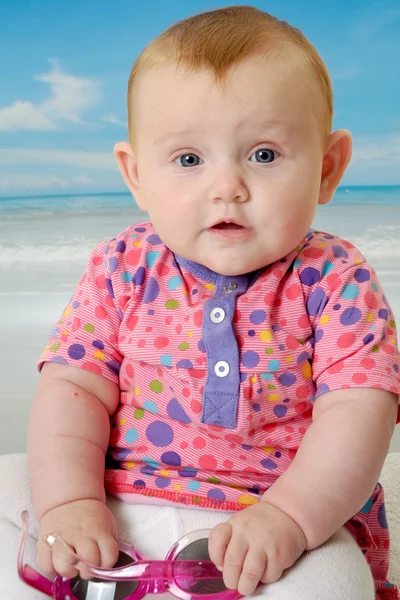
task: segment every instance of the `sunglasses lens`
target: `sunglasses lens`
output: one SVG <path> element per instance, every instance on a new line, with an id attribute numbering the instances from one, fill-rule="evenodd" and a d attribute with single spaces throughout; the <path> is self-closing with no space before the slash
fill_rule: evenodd
<path id="1" fill-rule="evenodd" d="M 100 579 L 94 578 L 90 580 L 83 580 L 78 576 L 71 580 L 71 591 L 78 600 L 126 600 L 136 589 L 138 585 L 138 581 L 124 582 L 107 582 Z M 132 557 L 120 551 L 118 560 L 114 567 L 120 567 L 133 563 Z"/>
<path id="2" fill-rule="evenodd" d="M 223 582 L 222 575 L 221 573 L 221 579 L 213 579 L 191 580 L 187 578 L 177 578 L 176 581 L 177 585 L 182 589 L 193 594 L 216 594 L 226 590 L 227 589 Z M 194 541 L 182 548 L 176 556 L 176 560 L 210 560 L 208 549 L 208 538 L 203 538 Z"/>

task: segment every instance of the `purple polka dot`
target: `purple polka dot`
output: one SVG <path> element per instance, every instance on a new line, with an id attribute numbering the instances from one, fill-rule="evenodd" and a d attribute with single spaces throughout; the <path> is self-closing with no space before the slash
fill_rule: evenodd
<path id="1" fill-rule="evenodd" d="M 165 488 L 169 486 L 171 481 L 169 478 L 163 477 L 158 477 L 157 479 L 156 477 L 155 483 L 158 488 Z"/>
<path id="2" fill-rule="evenodd" d="M 206 351 L 205 345 L 203 339 L 202 339 L 200 340 L 199 340 L 198 344 L 198 348 L 200 352 L 205 353 Z"/>
<path id="3" fill-rule="evenodd" d="M 68 349 L 68 355 L 69 355 L 71 359 L 77 360 L 81 360 L 85 355 L 85 348 L 80 344 L 72 344 Z"/>
<path id="4" fill-rule="evenodd" d="M 279 347 L 279 348 L 281 351 L 284 350 L 285 347 L 284 344 L 280 344 Z"/>
<path id="5" fill-rule="evenodd" d="M 316 342 L 319 342 L 322 338 L 324 334 L 324 330 L 320 328 L 316 330 L 315 334 L 315 338 Z"/>
<path id="6" fill-rule="evenodd" d="M 336 258 L 348 258 L 348 254 L 347 252 L 342 246 L 338 245 L 333 245 L 332 248 L 333 253 Z"/>
<path id="7" fill-rule="evenodd" d="M 176 398 L 170 400 L 167 406 L 167 413 L 169 417 L 173 419 L 187 424 L 191 423 L 190 417 L 188 416 L 183 408 Z"/>
<path id="8" fill-rule="evenodd" d="M 53 357 L 52 357 L 50 362 L 54 362 L 64 364 L 68 364 L 68 361 L 63 357 L 59 356 L 55 356 Z"/>
<path id="9" fill-rule="evenodd" d="M 326 234 L 322 236 L 324 237 L 322 238 L 329 240 L 334 239 L 334 236 L 332 235 Z"/>
<path id="10" fill-rule="evenodd" d="M 259 362 L 260 359 L 258 354 L 254 351 L 248 351 L 243 354 L 242 359 L 242 364 L 247 368 L 253 368 L 257 366 Z"/>
<path id="11" fill-rule="evenodd" d="M 251 323 L 256 324 L 260 324 L 264 322 L 266 318 L 266 312 L 263 310 L 254 310 L 250 315 L 250 319 Z"/>
<path id="12" fill-rule="evenodd" d="M 169 451 L 171 452 L 166 452 L 161 455 L 161 461 L 165 464 L 172 466 L 181 466 L 181 459 L 180 455 L 173 451 Z"/>
<path id="13" fill-rule="evenodd" d="M 272 460 L 273 459 L 268 458 L 261 461 L 261 464 L 264 468 L 269 470 L 273 470 L 277 468 L 277 463 Z"/>
<path id="14" fill-rule="evenodd" d="M 101 340 L 95 340 L 92 342 L 92 346 L 101 350 L 104 350 L 105 345 L 104 344 Z"/>
<path id="15" fill-rule="evenodd" d="M 272 325 L 271 330 L 272 328 L 272 331 L 276 332 L 280 331 L 280 327 L 277 325 Z"/>
<path id="16" fill-rule="evenodd" d="M 186 359 L 181 359 L 183 360 L 178 361 L 176 365 L 178 368 L 193 369 L 193 364 L 190 360 Z"/>
<path id="17" fill-rule="evenodd" d="M 355 271 L 354 278 L 358 283 L 362 283 L 370 280 L 370 271 L 364 268 L 359 268 Z"/>
<path id="18" fill-rule="evenodd" d="M 116 452 L 115 457 L 118 460 L 125 460 L 126 458 L 130 453 L 131 452 L 130 449 L 121 449 Z"/>
<path id="19" fill-rule="evenodd" d="M 144 481 L 142 480 L 136 480 L 133 485 L 139 487 L 146 487 L 146 485 Z"/>
<path id="20" fill-rule="evenodd" d="M 253 446 L 251 445 L 247 445 L 243 444 L 242 446 L 242 450 L 243 449 L 247 451 L 252 450 Z"/>
<path id="21" fill-rule="evenodd" d="M 362 313 L 361 310 L 355 307 L 350 307 L 346 309 L 345 309 L 341 315 L 340 317 L 340 321 L 344 326 L 348 326 L 353 325 L 359 321 L 360 321 L 362 317 Z"/>
<path id="22" fill-rule="evenodd" d="M 158 298 L 160 291 L 159 285 L 156 279 L 152 277 L 149 277 L 145 293 L 143 299 L 143 303 L 148 303 L 152 302 Z"/>
<path id="23" fill-rule="evenodd" d="M 72 304 L 72 309 L 75 309 L 79 307 L 80 306 L 80 302 L 76 301 L 75 300 Z"/>
<path id="24" fill-rule="evenodd" d="M 242 382 L 246 380 L 247 378 L 247 374 L 245 373 L 240 373 L 240 382 Z"/>
<path id="25" fill-rule="evenodd" d="M 157 469 L 155 467 L 148 465 L 146 465 L 140 469 L 140 472 L 145 475 L 153 475 Z"/>
<path id="26" fill-rule="evenodd" d="M 253 404 L 252 407 L 255 412 L 260 412 L 261 408 L 260 404 Z"/>
<path id="27" fill-rule="evenodd" d="M 367 334 L 363 339 L 363 343 L 366 345 L 370 343 L 374 340 L 374 335 L 372 334 Z"/>
<path id="28" fill-rule="evenodd" d="M 397 373 L 399 372 L 399 366 L 395 363 L 393 366 L 394 371 Z"/>
<path id="29" fill-rule="evenodd" d="M 285 403 L 289 403 L 290 402 L 290 398 L 286 398 L 282 401 Z"/>
<path id="30" fill-rule="evenodd" d="M 287 406 L 281 405 L 277 405 L 275 406 L 273 411 L 275 415 L 279 418 L 281 418 L 285 416 L 287 412 Z"/>
<path id="31" fill-rule="evenodd" d="M 132 277 L 132 282 L 136 285 L 141 285 L 144 283 L 146 275 L 146 271 L 145 271 L 144 267 L 139 267 L 135 273 Z"/>
<path id="32" fill-rule="evenodd" d="M 174 438 L 174 434 L 172 428 L 167 424 L 160 421 L 155 421 L 148 426 L 146 432 L 146 436 L 150 442 L 154 445 L 158 447 L 162 447 L 169 446 L 172 442 Z"/>
<path id="33" fill-rule="evenodd" d="M 109 261 L 110 269 L 111 274 L 113 274 L 115 272 L 118 267 L 118 257 L 116 256 L 112 256 Z"/>
<path id="34" fill-rule="evenodd" d="M 292 386 L 297 380 L 297 378 L 295 374 L 288 372 L 284 372 L 279 376 L 279 380 L 281 384 L 287 387 Z"/>
<path id="35" fill-rule="evenodd" d="M 388 525 L 386 515 L 385 507 L 384 503 L 382 503 L 379 508 L 378 511 L 378 519 L 379 523 L 383 529 L 388 529 Z"/>
<path id="36" fill-rule="evenodd" d="M 248 336 L 250 337 L 254 337 L 256 334 L 255 330 L 249 330 L 248 332 Z"/>
<path id="37" fill-rule="evenodd" d="M 162 244 L 162 240 L 160 238 L 157 234 L 150 234 L 152 235 L 148 236 L 146 240 L 149 244 L 154 245 L 158 245 Z"/>
<path id="38" fill-rule="evenodd" d="M 386 320 L 388 319 L 388 310 L 386 309 L 380 309 L 378 314 L 379 318 Z"/>
<path id="39" fill-rule="evenodd" d="M 319 386 L 317 391 L 315 397 L 316 398 L 325 393 L 329 392 L 330 390 L 329 386 L 326 384 L 324 383 Z"/>
<path id="40" fill-rule="evenodd" d="M 300 274 L 300 279 L 303 284 L 308 286 L 312 286 L 320 280 L 320 272 L 316 269 L 312 267 L 306 267 Z"/>
<path id="41" fill-rule="evenodd" d="M 341 309 L 341 305 L 340 304 L 336 304 L 333 306 L 333 310 L 337 311 Z"/>
<path id="42" fill-rule="evenodd" d="M 208 498 L 213 499 L 221 500 L 221 501 L 226 499 L 225 495 L 222 490 L 215 488 L 213 488 L 209 490 L 207 494 Z"/>
<path id="43" fill-rule="evenodd" d="M 321 315 L 328 301 L 328 297 L 325 293 L 323 289 L 318 286 L 309 296 L 307 303 L 307 312 L 311 317 L 317 314 Z"/>
<path id="44" fill-rule="evenodd" d="M 126 250 L 126 245 L 125 241 L 121 240 L 120 240 L 117 245 L 115 251 L 120 253 L 124 253 Z"/>
<path id="45" fill-rule="evenodd" d="M 105 279 L 106 288 L 110 295 L 113 300 L 115 297 L 113 288 L 111 280 L 108 278 Z"/>
<path id="46" fill-rule="evenodd" d="M 189 477 L 194 478 L 197 474 L 197 469 L 192 468 L 188 467 L 186 467 L 183 469 L 178 471 L 178 475 L 181 477 Z"/>
<path id="47" fill-rule="evenodd" d="M 305 361 L 309 359 L 309 354 L 307 351 L 303 351 L 298 357 L 297 362 L 297 364 L 300 364 Z"/>
<path id="48" fill-rule="evenodd" d="M 106 364 L 110 372 L 115 375 L 119 375 L 119 372 L 121 367 L 121 363 L 115 360 L 112 359 L 108 361 L 107 360 Z"/>
<path id="49" fill-rule="evenodd" d="M 276 458 L 280 458 L 281 456 L 281 452 L 277 451 L 279 452 L 275 452 L 275 456 Z"/>

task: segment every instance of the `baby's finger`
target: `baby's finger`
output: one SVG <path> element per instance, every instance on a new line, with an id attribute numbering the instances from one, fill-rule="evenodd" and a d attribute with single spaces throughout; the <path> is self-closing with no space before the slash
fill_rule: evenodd
<path id="1" fill-rule="evenodd" d="M 232 535 L 232 526 L 227 522 L 218 525 L 211 531 L 208 542 L 208 550 L 211 561 L 218 567 L 223 568 L 225 553 Z"/>
<path id="2" fill-rule="evenodd" d="M 256 551 L 249 549 L 243 564 L 243 566 L 238 585 L 238 592 L 244 596 L 247 596 L 253 593 L 260 581 L 265 571 L 266 565 L 266 556 L 264 551 Z"/>
<path id="3" fill-rule="evenodd" d="M 223 579 L 226 587 L 233 590 L 237 590 L 239 581 L 242 571 L 244 562 L 249 548 L 247 542 L 242 538 L 237 535 L 233 535 L 225 552 L 223 568 Z"/>
<path id="4" fill-rule="evenodd" d="M 98 540 L 98 544 L 100 555 L 100 566 L 103 568 L 111 568 L 115 565 L 118 560 L 119 554 L 118 546 L 116 541 L 113 537 L 109 535 L 109 536 L 102 538 Z"/>
<path id="5" fill-rule="evenodd" d="M 94 539 L 84 536 L 80 537 L 75 546 L 76 553 L 83 559 L 88 562 L 96 566 L 100 566 L 100 550 L 97 543 Z M 79 572 L 81 579 L 91 579 L 92 577 L 88 570 L 83 567 L 79 567 Z"/>
<path id="6" fill-rule="evenodd" d="M 262 576 L 260 581 L 265 584 L 273 583 L 280 579 L 283 572 L 283 570 L 278 560 L 274 559 L 269 559 L 267 555 L 267 562 L 265 570 Z"/>
<path id="7" fill-rule="evenodd" d="M 39 540 L 37 546 L 37 562 L 39 569 L 45 573 L 48 577 L 54 578 L 56 574 L 53 564 L 52 552 L 44 543 L 42 540 Z"/>

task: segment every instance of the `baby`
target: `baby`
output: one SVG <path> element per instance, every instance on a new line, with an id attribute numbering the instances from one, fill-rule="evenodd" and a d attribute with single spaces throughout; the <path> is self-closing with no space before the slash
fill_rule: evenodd
<path id="1" fill-rule="evenodd" d="M 84 275 L 53 332 L 39 363 L 41 375 L 31 414 L 28 439 L 28 462 L 35 514 L 39 523 L 38 566 L 46 572 L 75 578 L 78 569 L 43 543 L 43 536 L 56 531 L 88 561 L 111 568 L 118 556 L 115 538 L 129 517 L 133 522 L 132 541 L 136 547 L 135 524 L 149 518 L 166 508 L 186 526 L 183 533 L 203 527 L 211 528 L 208 544 L 210 559 L 221 569 L 225 586 L 247 596 L 254 593 L 275 599 L 399 600 L 398 589 L 387 582 L 389 543 L 382 488 L 377 482 L 398 417 L 399 361 L 394 317 L 372 267 L 352 244 L 332 234 L 310 229 L 318 204 L 329 203 L 351 158 L 351 136 L 347 130 L 332 131 L 332 92 L 328 72 L 316 50 L 297 29 L 253 7 L 235 6 L 200 14 L 175 24 L 148 45 L 136 61 L 129 80 L 128 104 L 130 141 L 115 145 L 116 159 L 127 186 L 149 220 L 131 226 L 92 252 Z M 160 522 L 148 542 L 156 550 L 164 533 Z"/>

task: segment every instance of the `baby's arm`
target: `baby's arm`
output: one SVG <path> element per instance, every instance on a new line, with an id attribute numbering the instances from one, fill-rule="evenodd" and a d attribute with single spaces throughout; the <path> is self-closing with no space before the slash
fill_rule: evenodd
<path id="1" fill-rule="evenodd" d="M 307 540 L 307 551 L 316 548 L 327 540 L 346 522 L 359 511 L 371 495 L 380 474 L 390 443 L 396 421 L 398 398 L 394 393 L 378 389 L 362 388 L 353 388 L 332 391 L 318 397 L 315 403 L 313 414 L 313 422 L 304 437 L 300 447 L 291 465 L 265 493 L 263 499 L 286 513 L 301 527 Z"/>
<path id="2" fill-rule="evenodd" d="M 32 407 L 28 431 L 28 463 L 32 487 L 34 508 L 38 519 L 42 526 L 41 535 L 51 531 L 43 532 L 43 522 L 47 528 L 65 526 L 73 514 L 80 519 L 90 505 L 91 514 L 98 511 L 100 520 L 104 518 L 109 519 L 110 534 L 115 526 L 105 507 L 104 473 L 105 467 L 105 454 L 109 443 L 110 425 L 109 419 L 119 403 L 119 389 L 116 383 L 89 371 L 55 363 L 44 363 L 39 384 Z M 49 559 L 39 541 L 38 551 L 43 563 L 38 565 L 49 572 Z M 87 538 L 87 532 L 80 522 L 76 525 Z M 69 577 L 72 572 L 60 573 Z"/>

